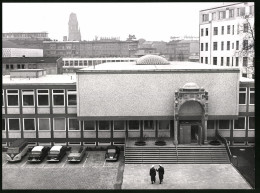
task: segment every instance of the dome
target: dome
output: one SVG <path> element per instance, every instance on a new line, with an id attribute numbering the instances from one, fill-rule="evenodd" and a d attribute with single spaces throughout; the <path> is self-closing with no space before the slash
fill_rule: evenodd
<path id="1" fill-rule="evenodd" d="M 147 55 L 140 57 L 136 62 L 137 65 L 166 65 L 170 63 L 164 58 L 160 56 L 154 55 Z"/>
<path id="2" fill-rule="evenodd" d="M 187 83 L 182 87 L 185 89 L 199 89 L 200 87 L 195 83 Z"/>

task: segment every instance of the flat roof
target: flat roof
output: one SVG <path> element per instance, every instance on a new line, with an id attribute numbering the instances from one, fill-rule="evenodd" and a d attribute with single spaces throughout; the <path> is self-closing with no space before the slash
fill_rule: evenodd
<path id="1" fill-rule="evenodd" d="M 242 77 L 240 77 L 240 82 L 243 82 L 248 83 L 246 82 L 250 83 L 254 83 L 256 81 L 253 79 Z"/>
<path id="2" fill-rule="evenodd" d="M 31 78 L 33 77 L 27 78 L 10 78 L 10 75 L 8 75 L 2 76 L 2 81 L 3 85 L 23 85 L 27 84 L 34 85 L 76 85 L 76 74 L 59 74 L 57 75 L 46 75 L 36 78 Z"/>
<path id="3" fill-rule="evenodd" d="M 132 57 L 134 58 L 130 57 L 132 58 L 128 57 L 113 57 L 97 58 L 86 58 L 88 57 L 84 58 L 71 57 L 67 57 L 69 58 L 63 57 L 62 60 L 64 61 L 73 60 L 71 61 L 78 60 L 87 60 L 85 59 L 90 60 L 120 60 L 125 59 L 136 60 L 139 58 L 135 57 L 137 58 Z"/>
<path id="4" fill-rule="evenodd" d="M 169 65 L 136 65 L 136 62 L 125 62 L 105 63 L 85 68 L 78 70 L 77 73 L 92 72 L 109 72 L 118 71 L 116 72 L 122 71 L 126 72 L 127 71 L 229 71 L 238 72 L 241 70 L 237 67 L 230 67 L 218 66 L 193 62 L 179 62 L 175 61 L 177 62 L 172 62 L 171 61 Z"/>
<path id="5" fill-rule="evenodd" d="M 209 10 L 216 9 L 220 8 L 227 7 L 239 4 L 242 4 L 246 2 L 239 2 L 237 3 L 231 3 L 226 5 L 214 7 L 206 9 L 200 10 L 200 12 Z"/>

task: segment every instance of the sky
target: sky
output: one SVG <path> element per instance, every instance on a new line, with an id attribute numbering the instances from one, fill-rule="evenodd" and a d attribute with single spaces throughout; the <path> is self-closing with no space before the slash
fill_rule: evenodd
<path id="1" fill-rule="evenodd" d="M 51 39 L 62 41 L 63 36 L 68 36 L 68 24 L 70 12 L 76 13 L 81 33 L 82 40 L 92 40 L 96 37 L 120 37 L 120 40 L 126 40 L 129 34 L 134 35 L 138 39 L 143 38 L 148 41 L 170 41 L 170 36 L 199 36 L 199 11 L 217 6 L 222 6 L 224 2 L 213 2 L 209 3 L 2 3 L 2 26 L 3 32 L 48 32 Z"/>

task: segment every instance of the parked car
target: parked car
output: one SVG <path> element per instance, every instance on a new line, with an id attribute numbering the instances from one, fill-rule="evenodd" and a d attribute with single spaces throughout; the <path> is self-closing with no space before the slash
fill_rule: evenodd
<path id="1" fill-rule="evenodd" d="M 62 146 L 56 145 L 58 146 L 52 146 L 52 147 L 49 152 L 47 157 L 47 161 L 52 162 L 59 162 L 66 154 L 66 148 L 67 150 L 66 146 Z"/>
<path id="2" fill-rule="evenodd" d="M 119 157 L 120 153 L 120 148 L 116 146 L 108 146 L 106 151 L 105 158 L 106 161 L 117 161 Z"/>
<path id="3" fill-rule="evenodd" d="M 73 146 L 72 148 L 71 146 L 70 154 L 69 152 L 68 158 L 67 160 L 71 162 L 80 162 L 83 158 L 84 157 L 86 152 L 86 148 L 82 146 Z"/>
<path id="4" fill-rule="evenodd" d="M 50 151 L 50 147 L 39 146 L 35 146 L 31 151 L 29 154 L 28 161 L 31 162 L 40 162 L 44 160 L 44 159 L 48 154 L 49 149 Z"/>

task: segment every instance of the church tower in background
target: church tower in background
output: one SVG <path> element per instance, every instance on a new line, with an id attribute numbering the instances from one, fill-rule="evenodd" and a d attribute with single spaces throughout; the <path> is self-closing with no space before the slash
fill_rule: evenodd
<path id="1" fill-rule="evenodd" d="M 78 26 L 78 24 L 77 17 L 75 13 L 71 13 L 70 16 L 68 25 L 69 31 L 68 37 L 68 41 L 81 41 L 81 35 L 80 30 Z"/>

